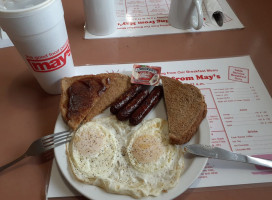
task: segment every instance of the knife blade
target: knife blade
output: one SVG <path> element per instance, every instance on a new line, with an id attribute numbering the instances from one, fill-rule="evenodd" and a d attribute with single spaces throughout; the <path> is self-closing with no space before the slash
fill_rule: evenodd
<path id="1" fill-rule="evenodd" d="M 187 145 L 184 147 L 184 151 L 192 154 L 200 156 L 205 157 L 211 158 L 224 160 L 235 161 L 252 164 L 259 165 L 267 167 L 272 168 L 272 160 L 268 160 L 240 154 L 225 150 L 221 148 L 209 146 L 210 145 L 192 144 L 191 145 Z"/>

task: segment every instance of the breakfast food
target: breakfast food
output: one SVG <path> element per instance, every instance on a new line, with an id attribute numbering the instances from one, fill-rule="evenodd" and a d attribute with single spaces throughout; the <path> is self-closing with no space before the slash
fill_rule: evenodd
<path id="1" fill-rule="evenodd" d="M 145 99 L 148 95 L 149 93 L 148 89 L 146 89 L 142 91 L 134 98 L 127 104 L 123 107 L 122 108 L 116 115 L 119 120 L 122 121 L 128 120 L 131 115 L 140 105 Z"/>
<path id="2" fill-rule="evenodd" d="M 120 121 L 113 115 L 108 116 L 102 116 L 84 124 L 75 132 L 71 141 L 67 146 L 66 152 L 71 171 L 74 177 L 82 182 L 98 186 L 104 189 L 108 192 L 126 195 L 129 195 L 135 198 L 141 198 L 147 196 L 157 196 L 167 191 L 176 186 L 183 171 L 184 167 L 184 160 L 181 148 L 178 146 L 169 144 L 168 127 L 167 121 L 159 118 L 144 121 L 136 126 L 130 126 L 128 121 Z"/>
<path id="3" fill-rule="evenodd" d="M 150 93 L 149 94 L 148 88 L 144 89 L 144 87 L 145 86 L 136 84 L 137 85 L 132 85 L 132 87 L 122 95 L 121 95 L 115 103 L 111 106 L 110 110 L 112 114 L 116 114 L 117 118 L 121 121 L 129 120 L 132 125 L 136 125 L 140 123 L 147 115 L 159 102 L 163 95 L 163 90 L 162 86 L 154 86 L 154 87 Z"/>
<path id="4" fill-rule="evenodd" d="M 95 116 L 99 114 L 108 107 L 122 94 L 131 86 L 129 77 L 118 73 L 103 73 L 105 74 L 92 75 L 78 76 L 66 78 L 63 78 L 61 82 L 62 94 L 61 92 L 60 109 L 61 113 L 64 120 L 68 125 L 71 129 L 76 130 L 82 122 L 85 122 L 90 120 Z"/>
<path id="5" fill-rule="evenodd" d="M 174 79 L 167 77 L 163 76 L 161 77 L 163 86 L 167 115 L 169 126 L 169 139 L 172 144 L 183 144 L 188 142 L 196 132 L 200 124 L 205 117 L 207 112 L 207 106 L 203 96 L 198 88 L 192 85 L 188 84 L 184 84 Z"/>
<path id="6" fill-rule="evenodd" d="M 162 86 L 155 86 L 148 96 L 140 106 L 140 107 L 135 110 L 129 119 L 129 122 L 134 125 L 136 125 L 140 123 L 144 118 L 151 110 L 152 108 L 158 104 L 160 100 L 163 96 L 163 90 Z"/>
<path id="7" fill-rule="evenodd" d="M 111 113 L 113 114 L 117 114 L 121 109 L 124 106 L 136 96 L 144 87 L 143 85 L 135 84 L 134 84 L 124 93 L 114 102 L 110 109 Z"/>
<path id="8" fill-rule="evenodd" d="M 207 106 L 199 89 L 192 85 L 182 83 L 174 79 L 162 76 L 162 86 L 149 86 L 154 87 L 149 94 L 148 86 L 130 83 L 130 77 L 115 73 L 81 76 L 62 79 L 61 111 L 63 118 L 74 131 L 70 142 L 66 147 L 66 152 L 71 172 L 78 181 L 100 187 L 110 193 L 128 195 L 138 199 L 148 196 L 157 196 L 175 187 L 179 180 L 184 168 L 184 159 L 181 147 L 175 144 L 183 144 L 189 141 L 195 133 L 207 112 Z M 148 113 L 153 109 L 164 96 L 167 115 L 167 120 L 158 118 L 143 120 Z M 110 116 L 104 114 L 93 118 L 110 106 Z"/>

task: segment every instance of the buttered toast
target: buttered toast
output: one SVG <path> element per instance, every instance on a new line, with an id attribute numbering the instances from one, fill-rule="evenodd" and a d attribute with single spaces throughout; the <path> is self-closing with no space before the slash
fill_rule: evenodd
<path id="1" fill-rule="evenodd" d="M 104 74 L 93 75 L 89 75 L 69 77 L 63 78 L 61 82 L 61 87 L 62 91 L 61 93 L 60 108 L 61 114 L 64 120 L 72 130 L 76 130 L 82 122 L 90 120 L 95 116 L 99 114 L 103 111 L 108 107 L 123 93 L 130 87 L 130 77 L 122 74 L 116 73 L 102 73 Z"/>

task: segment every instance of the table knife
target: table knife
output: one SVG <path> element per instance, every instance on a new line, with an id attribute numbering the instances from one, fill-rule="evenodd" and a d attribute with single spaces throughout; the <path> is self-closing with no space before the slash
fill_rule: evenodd
<path id="1" fill-rule="evenodd" d="M 210 145 L 192 144 L 191 145 L 187 145 L 184 147 L 184 151 L 192 154 L 200 156 L 205 157 L 211 158 L 224 160 L 235 161 L 252 164 L 259 165 L 267 167 L 272 168 L 272 160 L 268 160 L 240 154 L 225 150 L 221 148 L 209 146 Z"/>

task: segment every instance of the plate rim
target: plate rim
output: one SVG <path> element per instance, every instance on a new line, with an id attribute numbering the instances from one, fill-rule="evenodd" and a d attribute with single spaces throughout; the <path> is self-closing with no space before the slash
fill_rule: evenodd
<path id="1" fill-rule="evenodd" d="M 66 153 L 66 145 L 61 145 L 61 146 L 54 148 L 55 158 L 58 168 L 62 175 L 69 184 L 78 192 L 82 195 L 89 199 L 94 199 L 101 198 L 101 193 L 107 197 L 104 198 L 109 198 L 118 200 L 127 199 L 136 199 L 126 195 L 122 195 L 110 193 L 107 192 L 103 189 L 96 186 L 85 184 L 78 181 L 73 178 L 68 168 L 68 165 Z M 171 199 L 175 198 L 179 196 L 189 188 L 199 176 L 203 170 L 206 165 L 208 158 L 202 157 L 194 157 L 189 167 L 186 167 L 186 171 L 182 174 L 178 183 L 174 188 L 170 189 L 167 193 L 163 193 L 156 197 L 150 197 L 152 196 L 141 198 L 147 200 L 158 200 Z M 199 144 L 210 145 L 210 132 L 208 123 L 207 118 L 204 118 L 199 127 L 197 134 L 199 134 Z M 62 118 L 61 114 L 59 114 L 54 129 L 54 133 L 67 129 L 68 127 L 64 122 Z M 85 188 L 90 187 L 94 191 L 98 192 L 96 196 L 93 191 L 90 193 L 86 193 Z M 194 176 L 192 179 L 190 176 L 193 172 Z M 206 134 L 200 133 L 201 131 L 206 132 Z M 65 159 L 64 163 L 60 160 Z M 181 183 L 182 189 L 179 188 Z M 187 144 L 192 143 L 189 141 Z M 64 156 L 66 158 L 61 158 Z"/>

